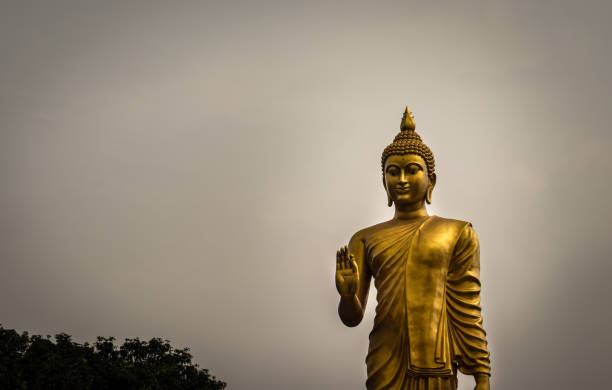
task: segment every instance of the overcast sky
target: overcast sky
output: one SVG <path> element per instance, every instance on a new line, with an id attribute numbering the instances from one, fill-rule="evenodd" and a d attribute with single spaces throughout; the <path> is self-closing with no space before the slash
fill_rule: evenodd
<path id="1" fill-rule="evenodd" d="M 229 384 L 228 389 L 364 389 L 366 355 L 375 302 L 371 297 L 364 322 L 357 328 L 344 328 L 336 314 L 337 294 L 333 283 L 335 252 L 355 231 L 392 217 L 381 182 L 380 154 L 397 133 L 405 104 L 411 106 L 419 132 L 436 156 L 438 179 L 429 213 L 472 222 L 481 242 L 483 316 L 491 353 L 494 390 L 605 388 L 612 368 L 612 282 L 612 172 L 610 116 L 612 111 L 612 5 L 605 1 L 486 1 L 371 2 L 209 1 L 3 1 L 0 10 L 0 322 L 4 327 L 41 334 L 69 333 L 78 341 L 93 341 L 96 336 L 167 338 L 177 347 L 191 347 L 196 361 Z M 461 376 L 460 389 L 471 389 L 474 380 Z"/>

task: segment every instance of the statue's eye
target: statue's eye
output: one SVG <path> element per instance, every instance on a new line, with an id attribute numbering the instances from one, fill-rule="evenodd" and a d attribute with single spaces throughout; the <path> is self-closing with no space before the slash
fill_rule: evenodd
<path id="1" fill-rule="evenodd" d="M 394 167 L 392 167 L 387 169 L 387 173 L 392 176 L 397 176 L 398 172 L 398 169 Z"/>
<path id="2" fill-rule="evenodd" d="M 420 169 L 420 167 L 416 165 L 412 164 L 414 165 L 410 165 L 407 170 L 409 174 L 417 174 Z"/>

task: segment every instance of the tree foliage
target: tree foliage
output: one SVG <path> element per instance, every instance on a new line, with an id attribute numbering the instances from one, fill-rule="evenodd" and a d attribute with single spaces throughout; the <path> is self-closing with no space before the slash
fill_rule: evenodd
<path id="1" fill-rule="evenodd" d="M 120 347 L 114 344 L 115 339 L 100 337 L 92 345 L 88 343 L 80 344 L 71 340 L 71 336 L 63 333 L 56 335 L 53 340 L 48 336 L 30 335 L 26 332 L 20 334 L 14 330 L 0 327 L 0 389 L 21 390 L 98 390 L 115 389 L 140 390 L 223 390 L 227 384 L 210 375 L 208 371 L 193 363 L 189 349 L 174 349 L 168 340 L 154 338 L 148 341 L 142 341 L 137 338 L 127 339 Z"/>

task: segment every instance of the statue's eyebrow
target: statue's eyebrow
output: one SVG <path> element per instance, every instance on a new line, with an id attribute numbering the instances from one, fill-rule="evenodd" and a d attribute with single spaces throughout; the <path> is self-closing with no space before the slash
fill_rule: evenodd
<path id="1" fill-rule="evenodd" d="M 417 162 L 410 162 L 405 166 L 408 167 L 412 165 L 415 165 L 419 167 L 421 169 L 423 169 L 423 166 Z"/>
<path id="2" fill-rule="evenodd" d="M 401 169 L 399 165 L 395 164 L 390 164 L 386 167 L 385 171 L 386 171 L 393 167 L 399 169 Z"/>

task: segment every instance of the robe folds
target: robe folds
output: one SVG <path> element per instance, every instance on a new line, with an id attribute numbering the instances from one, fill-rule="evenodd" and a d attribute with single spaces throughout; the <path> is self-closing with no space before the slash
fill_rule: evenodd
<path id="1" fill-rule="evenodd" d="M 441 389 L 456 389 L 456 369 L 471 375 L 478 373 L 490 374 L 489 354 L 480 310 L 479 251 L 478 239 L 469 222 L 447 219 L 435 216 L 429 216 L 393 223 L 384 223 L 365 229 L 357 234 L 364 244 L 366 264 L 373 277 L 377 293 L 376 313 L 366 360 L 368 378 L 366 384 L 368 390 L 391 389 L 404 390 Z"/>

